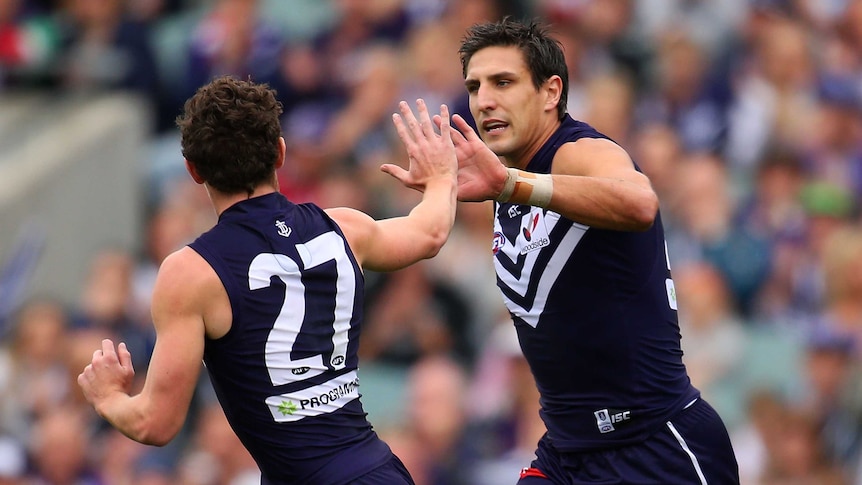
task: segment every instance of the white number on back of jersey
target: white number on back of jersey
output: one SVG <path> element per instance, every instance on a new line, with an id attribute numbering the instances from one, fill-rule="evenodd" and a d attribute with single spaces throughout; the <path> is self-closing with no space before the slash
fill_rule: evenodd
<path id="1" fill-rule="evenodd" d="M 302 282 L 300 268 L 296 261 L 283 254 L 263 253 L 255 257 L 249 268 L 249 288 L 253 290 L 269 287 L 271 277 L 278 277 L 285 285 L 285 295 L 282 307 L 267 340 L 265 351 L 265 360 L 273 385 L 282 385 L 316 376 L 330 368 L 325 364 L 324 355 L 320 354 L 294 360 L 291 355 L 305 318 L 305 288 Z M 297 244 L 296 248 L 302 260 L 303 269 L 307 270 L 329 261 L 335 260 L 338 275 L 335 291 L 336 302 L 332 322 L 334 331 L 332 339 L 333 353 L 326 357 L 331 368 L 337 370 L 345 367 L 348 342 L 348 332 L 353 314 L 355 271 L 346 251 L 343 240 L 336 232 L 327 232 L 304 244 Z"/>

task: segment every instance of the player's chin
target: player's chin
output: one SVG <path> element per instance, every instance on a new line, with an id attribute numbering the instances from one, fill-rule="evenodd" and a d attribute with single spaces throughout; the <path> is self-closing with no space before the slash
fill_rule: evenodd
<path id="1" fill-rule="evenodd" d="M 504 140 L 499 138 L 497 139 L 490 139 L 485 141 L 486 145 L 490 148 L 492 152 L 499 156 L 506 156 L 511 153 L 512 153 L 514 144 L 511 140 Z"/>

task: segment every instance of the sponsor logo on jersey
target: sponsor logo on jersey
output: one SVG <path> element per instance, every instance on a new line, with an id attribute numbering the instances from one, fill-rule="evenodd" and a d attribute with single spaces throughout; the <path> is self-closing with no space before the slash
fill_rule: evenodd
<path id="1" fill-rule="evenodd" d="M 533 231 L 534 231 L 538 223 L 539 217 L 539 213 L 536 213 L 527 227 L 522 228 L 523 235 L 527 241 L 531 241 Z"/>
<path id="2" fill-rule="evenodd" d="M 278 235 L 285 237 L 289 237 L 292 231 L 292 230 L 284 221 L 276 220 L 275 224 L 278 229 Z"/>
<path id="3" fill-rule="evenodd" d="M 615 431 L 615 425 L 631 420 L 631 411 L 627 410 L 623 411 L 616 410 L 602 409 L 594 412 L 599 432 L 603 434 Z"/>
<path id="4" fill-rule="evenodd" d="M 520 254 L 524 255 L 530 252 L 538 250 L 550 244 L 547 228 L 545 226 L 544 213 L 542 209 L 538 208 L 534 208 L 524 219 L 525 225 L 521 227 L 521 232 L 523 237 L 524 245 L 520 247 Z"/>
<path id="5" fill-rule="evenodd" d="M 521 250 L 521 254 L 525 254 L 542 248 L 549 245 L 551 241 L 546 237 L 542 237 L 542 238 L 524 246 Z"/>
<path id="6" fill-rule="evenodd" d="M 297 404 L 291 400 L 282 400 L 278 407 L 278 411 L 284 416 L 293 415 L 301 410 L 312 409 L 323 406 L 326 406 L 339 399 L 356 393 L 359 385 L 357 378 L 355 380 L 342 384 L 324 393 L 304 399 L 300 399 Z"/>
<path id="7" fill-rule="evenodd" d="M 299 391 L 269 397 L 266 401 L 276 422 L 293 422 L 309 417 L 335 412 L 359 397 L 359 381 L 356 371 L 352 370 L 323 383 L 311 386 Z"/>
<path id="8" fill-rule="evenodd" d="M 500 249 L 502 248 L 506 241 L 506 239 L 502 232 L 498 231 L 494 233 L 494 236 L 492 246 L 492 250 L 493 254 L 497 254 Z"/>
<path id="9" fill-rule="evenodd" d="M 358 378 L 354 380 L 337 386 L 327 392 L 305 399 L 299 399 L 299 408 L 303 410 L 317 408 L 315 407 L 325 406 L 342 398 L 356 393 L 359 386 Z"/>

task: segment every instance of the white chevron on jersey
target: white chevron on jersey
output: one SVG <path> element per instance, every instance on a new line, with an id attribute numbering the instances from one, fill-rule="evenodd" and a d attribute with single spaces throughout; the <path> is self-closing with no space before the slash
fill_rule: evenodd
<path id="1" fill-rule="evenodd" d="M 549 235 L 556 225 L 560 223 L 561 216 L 557 213 L 532 206 L 531 211 L 521 217 L 521 229 L 514 241 L 506 241 L 499 249 L 499 254 L 493 259 L 498 277 L 502 283 L 517 294 L 523 297 L 527 296 L 531 282 L 538 278 L 538 290 L 532 301 L 523 306 L 513 301 L 503 293 L 503 299 L 509 311 L 535 328 L 544 309 L 549 292 L 571 254 L 589 227 L 575 223 L 567 230 L 556 249 L 547 248 Z M 519 275 L 514 275 L 500 263 L 499 258 L 505 257 L 515 264 L 523 253 L 525 259 Z M 536 268 L 536 262 L 541 253 L 554 250 L 553 254 L 545 267 Z M 503 232 L 497 215 L 494 222 L 496 232 Z M 530 231 L 530 240 L 525 234 L 524 228 Z"/>

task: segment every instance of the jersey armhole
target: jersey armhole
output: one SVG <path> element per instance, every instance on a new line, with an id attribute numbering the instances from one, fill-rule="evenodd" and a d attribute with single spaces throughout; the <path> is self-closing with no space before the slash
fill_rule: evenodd
<path id="1" fill-rule="evenodd" d="M 346 253 L 354 266 L 357 270 L 359 280 L 364 287 L 365 283 L 365 269 L 360 265 L 358 263 L 351 247 L 339 224 L 322 208 L 313 203 L 306 203 L 296 206 L 298 207 L 302 206 L 313 207 L 323 216 L 332 230 L 336 232 L 343 242 Z"/>
<path id="2" fill-rule="evenodd" d="M 225 341 L 231 337 L 235 332 L 235 327 L 234 323 L 241 321 L 241 304 L 239 286 L 231 275 L 222 259 L 209 250 L 205 243 L 199 240 L 189 244 L 189 247 L 199 254 L 210 266 L 215 272 L 225 289 L 231 306 L 231 316 L 232 320 L 230 329 L 221 337 L 217 339 L 206 338 L 210 341 Z"/>

